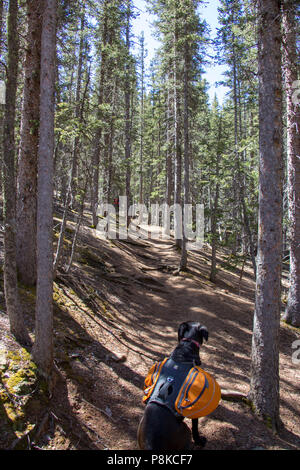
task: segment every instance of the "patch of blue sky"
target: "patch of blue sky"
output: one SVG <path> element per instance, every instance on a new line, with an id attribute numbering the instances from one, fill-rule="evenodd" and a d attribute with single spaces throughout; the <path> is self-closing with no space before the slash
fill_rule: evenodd
<path id="1" fill-rule="evenodd" d="M 134 5 L 138 14 L 137 18 L 132 23 L 134 37 L 134 45 L 135 53 L 138 54 L 138 43 L 137 39 L 144 31 L 145 43 L 145 47 L 147 51 L 147 55 L 145 61 L 146 68 L 149 69 L 150 62 L 155 57 L 155 52 L 159 47 L 159 43 L 158 39 L 154 37 L 154 31 L 153 22 L 156 17 L 147 11 L 147 5 L 145 0 L 134 0 Z M 228 88 L 222 85 L 218 85 L 216 84 L 224 79 L 223 73 L 227 70 L 225 65 L 217 65 L 211 59 L 210 63 L 205 66 L 204 77 L 209 84 L 209 90 L 208 90 L 210 101 L 212 101 L 215 95 L 217 96 L 219 103 L 223 103 L 227 93 L 229 92 Z M 211 33 L 211 39 L 215 38 L 219 24 L 218 21 L 218 13 L 217 9 L 219 5 L 219 0 L 210 0 L 199 6 L 199 12 L 206 21 L 209 26 Z M 214 56 L 214 51 L 212 45 L 209 50 L 209 55 Z"/>

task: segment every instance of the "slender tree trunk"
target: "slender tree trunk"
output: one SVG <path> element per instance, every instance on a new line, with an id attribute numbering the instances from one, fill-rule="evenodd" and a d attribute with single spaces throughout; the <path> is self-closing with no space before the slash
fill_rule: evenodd
<path id="1" fill-rule="evenodd" d="M 1 143 L 0 148 L 0 193 L 4 192 L 3 191 L 3 180 L 2 182 L 3 176 L 3 144 L 2 146 L 3 140 L 3 106 L 3 102 L 4 101 L 0 102 L 0 139 Z M 3 21 L 4 5 L 4 1 L 0 0 L 0 58 L 2 61 L 3 55 Z M 4 75 L 3 70 L 3 66 L 1 66 L 0 72 L 0 79 L 3 80 Z M 0 209 L 0 215 L 2 215 L 2 209 Z"/>
<path id="2" fill-rule="evenodd" d="M 55 84 L 56 36 L 57 0 L 45 0 L 43 13 L 41 59 L 41 75 L 40 128 L 38 162 L 38 196 L 37 219 L 37 285 L 35 339 L 33 355 L 41 373 L 49 382 L 53 366 L 53 169 L 54 133 Z"/>
<path id="3" fill-rule="evenodd" d="M 282 192 L 283 170 L 282 147 L 282 98 L 281 75 L 281 19 L 280 2 L 276 0 L 259 0 L 258 7 L 259 26 L 258 31 L 259 96 L 260 164 L 259 211 L 258 257 L 254 321 L 252 343 L 250 397 L 253 403 L 255 411 L 276 429 L 280 423 L 279 414 L 279 352 L 278 348 L 280 317 L 281 287 L 282 235 Z"/>
<path id="4" fill-rule="evenodd" d="M 0 0 L 0 57 L 2 57 L 2 53 L 3 47 L 2 43 L 3 37 L 3 22 L 4 4 L 4 0 Z"/>
<path id="5" fill-rule="evenodd" d="M 232 227 L 232 231 L 233 237 L 232 244 L 232 253 L 235 255 L 237 251 L 237 231 L 235 225 L 238 217 L 239 195 L 239 164 L 238 141 L 238 113 L 237 90 L 237 65 L 236 48 L 234 44 L 235 38 L 234 33 L 232 38 L 233 44 L 232 56 L 233 68 L 233 91 L 234 113 L 234 146 L 235 144 L 234 153 L 235 156 L 233 178 L 232 184 L 233 190 L 233 201 L 232 220 L 233 218 Z"/>
<path id="6" fill-rule="evenodd" d="M 245 194 L 244 196 L 245 189 L 244 184 L 241 184 L 240 193 L 240 195 L 242 210 L 244 222 L 245 232 L 246 232 L 249 244 L 250 255 L 252 263 L 255 278 L 257 269 L 256 265 L 255 248 L 253 240 L 253 237 L 250 225 L 250 221 L 249 219 L 248 212 L 245 200 Z"/>
<path id="7" fill-rule="evenodd" d="M 75 188 L 77 192 L 78 183 L 77 182 L 72 186 L 74 182 L 75 173 L 74 166 L 77 166 L 78 162 L 79 142 L 79 138 L 75 137 L 74 150 L 69 181 L 67 188 L 64 192 L 65 198 L 64 209 L 58 242 L 54 258 L 53 271 L 53 278 L 56 279 L 57 272 L 63 251 L 63 244 L 65 232 L 66 227 L 68 219 L 69 207 L 72 202 L 72 195 L 74 199 L 75 193 Z M 82 98 L 81 103 L 78 103 L 78 109 L 76 112 L 76 116 L 78 116 L 79 122 L 82 123 L 83 121 L 83 110 L 86 97 L 86 93 L 84 93 Z M 88 69 L 86 82 L 89 82 L 90 69 L 89 71 Z M 64 160 L 65 159 L 65 155 L 63 154 Z M 78 91 L 78 85 L 77 88 Z"/>
<path id="8" fill-rule="evenodd" d="M 125 159 L 126 165 L 125 188 L 125 195 L 126 193 L 128 208 L 131 203 L 131 101 L 130 96 L 131 96 L 130 73 L 130 26 L 131 4 L 131 0 L 127 0 L 126 21 L 126 29 L 125 33 L 126 37 L 126 50 L 127 58 L 126 56 L 125 75 Z"/>
<path id="9" fill-rule="evenodd" d="M 107 185 L 106 198 L 108 204 L 111 200 L 111 196 L 113 177 L 113 155 L 114 145 L 115 124 L 116 108 L 117 86 L 117 81 L 115 78 L 114 81 L 113 88 L 111 92 L 111 109 L 112 111 L 110 121 L 109 131 L 107 134 L 107 175 L 106 179 L 107 181 Z"/>
<path id="10" fill-rule="evenodd" d="M 160 173 L 161 174 L 163 170 L 163 165 L 161 157 L 162 147 L 162 130 L 161 105 L 161 92 L 162 91 L 158 90 L 158 125 L 157 146 L 157 157 L 159 161 L 159 164 L 157 168 L 157 178 L 159 182 Z M 153 105 L 153 117 L 154 119 L 155 108 Z M 153 132 L 153 142 L 155 138 L 155 137 Z M 161 184 L 159 184 L 160 190 L 161 188 Z"/>
<path id="11" fill-rule="evenodd" d="M 171 128 L 170 124 L 171 118 L 171 109 L 170 90 L 168 86 L 167 109 L 167 120 L 166 127 L 167 125 L 166 134 L 166 143 L 167 147 L 166 152 L 166 202 L 170 208 L 172 196 L 172 185 L 173 181 L 172 172 L 172 163 L 171 140 Z"/>
<path id="12" fill-rule="evenodd" d="M 241 215 L 243 219 L 244 223 L 244 229 L 248 240 L 251 259 L 255 278 L 256 276 L 256 267 L 255 250 L 248 212 L 245 193 L 246 192 L 244 171 L 242 168 L 241 156 L 238 150 L 238 142 L 243 136 L 241 111 L 242 111 L 240 87 L 240 81 L 238 78 L 238 74 L 236 62 L 236 58 L 234 61 L 235 65 L 235 71 L 234 75 L 236 84 L 235 87 L 234 97 L 235 107 L 235 134 L 236 156 L 237 181 L 239 185 L 239 198 L 241 209 Z M 239 122 L 239 135 L 237 126 Z M 238 195 L 238 189 L 237 192 Z"/>
<path id="13" fill-rule="evenodd" d="M 60 201 L 64 202 L 66 197 L 67 185 L 67 176 L 66 172 L 68 166 L 66 161 L 63 142 L 62 141 L 62 133 L 59 131 L 56 140 L 56 145 L 54 155 L 54 173 L 55 175 L 58 167 L 58 163 L 60 164 L 59 166 L 60 178 L 56 188 L 57 193 L 58 198 L 59 196 Z M 59 104 L 62 102 L 60 90 L 59 86 L 57 86 L 56 91 L 56 103 Z M 60 80 L 58 62 L 56 59 L 56 83 L 59 84 Z"/>
<path id="14" fill-rule="evenodd" d="M 29 340 L 19 300 L 17 278 L 16 255 L 16 233 L 17 229 L 16 216 L 15 160 L 15 115 L 18 67 L 18 52 L 19 48 L 18 37 L 18 4 L 17 0 L 10 0 L 9 4 L 8 23 L 8 48 L 7 71 L 4 121 L 3 138 L 4 170 L 3 168 L 4 178 L 4 262 L 4 288 L 7 313 L 10 321 L 10 328 L 11 332 L 20 343 L 27 343 Z"/>
<path id="15" fill-rule="evenodd" d="M 289 0 L 285 0 L 283 10 L 283 29 L 285 33 L 284 41 L 285 61 L 284 65 L 285 75 L 285 81 L 287 104 L 287 142 L 288 164 L 288 190 L 289 224 L 290 264 L 290 285 L 286 310 L 283 319 L 294 326 L 300 326 L 300 106 L 293 102 L 293 95 L 295 91 L 295 82 L 297 79 L 297 61 L 295 7 L 295 3 Z"/>
<path id="16" fill-rule="evenodd" d="M 169 212 L 171 204 L 172 192 L 173 177 L 172 172 L 172 161 L 171 138 L 171 109 L 170 88 L 168 84 L 167 97 L 167 108 L 166 137 L 166 190 L 165 201 L 166 205 L 165 209 L 164 220 L 165 232 L 168 237 L 170 234 L 170 221 Z"/>
<path id="17" fill-rule="evenodd" d="M 95 147 L 92 158 L 92 176 L 91 199 L 91 203 L 92 217 L 93 225 L 96 229 L 98 222 L 97 211 L 98 207 L 99 189 L 99 167 L 100 159 L 101 143 L 102 129 L 98 128 L 95 135 Z"/>
<path id="18" fill-rule="evenodd" d="M 112 140 L 113 138 L 112 133 L 114 125 L 114 112 L 116 84 L 116 80 L 114 76 L 114 61 L 110 54 L 108 57 L 106 71 L 106 77 L 104 83 L 104 101 L 109 107 L 109 112 L 105 113 L 104 121 L 107 123 L 103 132 L 104 135 L 103 140 L 104 145 L 103 152 L 103 162 L 104 166 L 103 177 L 103 201 L 109 203 L 111 188 L 112 166 Z M 115 31 L 110 24 L 108 30 L 108 45 L 110 50 L 112 50 L 115 39 Z"/>
<path id="19" fill-rule="evenodd" d="M 99 194 L 99 171 L 100 157 L 101 147 L 102 129 L 102 125 L 100 124 L 96 131 L 94 142 L 94 149 L 92 159 L 92 173 L 91 200 L 91 204 L 93 225 L 96 229 L 98 222 L 98 218 L 97 214 Z M 99 89 L 98 106 L 99 109 L 98 114 L 98 118 L 102 120 L 102 107 L 104 96 L 103 87 L 104 89 L 104 82 L 106 70 L 106 62 L 107 56 L 105 48 L 107 44 L 108 38 L 108 25 L 107 8 L 108 0 L 104 0 L 104 12 L 103 24 L 102 51 L 101 63 L 100 78 Z"/>
<path id="20" fill-rule="evenodd" d="M 72 245 L 71 253 L 68 265 L 66 268 L 66 272 L 67 274 L 70 270 L 72 266 L 74 256 L 76 248 L 77 241 L 82 220 L 84 211 L 84 207 L 87 189 L 88 183 L 87 185 L 87 180 L 86 178 L 85 188 L 84 186 L 83 192 L 81 198 L 82 196 L 80 207 L 78 213 L 78 215 L 76 227 L 73 240 Z"/>
<path id="21" fill-rule="evenodd" d="M 144 36 L 143 33 L 140 39 L 141 55 L 140 54 L 141 60 L 141 91 L 140 114 L 140 150 L 139 173 L 139 204 L 143 204 L 144 181 L 143 180 L 143 163 L 144 141 L 144 60 L 145 56 L 144 41 Z M 139 221 L 141 221 L 141 210 L 140 212 Z"/>
<path id="22" fill-rule="evenodd" d="M 179 111 L 178 76 L 178 59 L 177 55 L 178 41 L 178 31 L 177 18 L 175 18 L 173 48 L 174 46 L 174 56 L 173 71 L 174 77 L 173 76 L 174 83 L 173 85 L 174 93 L 174 153 L 175 151 L 174 160 L 175 165 L 174 172 L 174 204 L 181 207 L 182 201 L 181 195 L 182 183 L 182 159 L 180 143 Z M 182 210 L 176 210 L 174 217 L 174 236 L 175 242 L 178 247 L 181 247 L 182 229 Z"/>
<path id="23" fill-rule="evenodd" d="M 212 282 L 216 282 L 216 276 L 217 272 L 216 265 L 217 243 L 218 236 L 217 233 L 217 224 L 218 216 L 217 216 L 219 208 L 219 201 L 220 185 L 219 181 L 220 163 L 220 154 L 219 150 L 222 130 L 222 118 L 220 115 L 219 119 L 218 140 L 217 148 L 216 161 L 216 183 L 214 203 L 211 224 L 212 246 L 212 255 L 211 262 L 210 281 Z"/>
<path id="24" fill-rule="evenodd" d="M 187 33 L 187 28 L 185 23 L 184 30 L 185 39 L 184 54 L 184 117 L 183 121 L 184 133 L 184 198 L 184 206 L 182 211 L 183 217 L 183 233 L 181 251 L 180 270 L 186 270 L 187 266 L 187 239 L 185 231 L 185 227 L 187 226 L 187 204 L 189 204 L 189 187 L 190 183 L 189 178 L 189 167 L 190 163 L 189 152 L 189 95 L 190 53 L 188 44 Z"/>
<path id="25" fill-rule="evenodd" d="M 76 98 L 75 117 L 80 125 L 82 121 L 81 104 L 80 98 L 81 98 L 82 83 L 83 65 L 84 43 L 85 14 L 84 8 L 80 19 L 80 41 L 79 46 L 78 67 L 77 71 L 76 94 Z M 80 138 L 77 134 L 74 139 L 73 148 L 71 176 L 71 205 L 76 207 L 76 203 L 74 203 L 75 198 L 77 191 L 77 187 L 78 183 L 77 179 L 78 175 L 78 164 L 79 152 Z"/>
<path id="26" fill-rule="evenodd" d="M 18 163 L 17 194 L 17 222 L 18 226 L 17 239 L 17 258 L 18 274 L 21 281 L 25 284 L 31 286 L 35 285 L 36 281 L 36 230 L 37 166 L 38 142 L 39 129 L 40 81 L 41 24 L 42 24 L 41 16 L 42 4 L 41 0 L 27 0 L 27 10 L 28 28 L 25 60 L 23 102 Z"/>
<path id="27" fill-rule="evenodd" d="M 64 236 L 67 223 L 68 217 L 69 204 L 71 200 L 71 182 L 70 180 L 69 185 L 67 191 L 66 196 L 63 215 L 60 230 L 56 251 L 54 258 L 53 267 L 53 279 L 55 279 L 57 274 L 57 270 L 60 262 L 63 250 L 63 248 Z"/>

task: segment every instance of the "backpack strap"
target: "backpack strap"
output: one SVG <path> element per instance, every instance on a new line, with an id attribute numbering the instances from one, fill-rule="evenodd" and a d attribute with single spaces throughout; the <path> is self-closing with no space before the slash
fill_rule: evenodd
<path id="1" fill-rule="evenodd" d="M 144 394 L 146 391 L 147 396 L 142 399 L 146 403 L 156 403 L 166 407 L 178 418 L 182 418 L 182 416 L 175 408 L 174 404 L 182 385 L 192 366 L 192 363 L 177 363 L 171 358 L 166 358 L 165 360 L 154 368 L 153 365 L 149 372 L 145 384 L 148 378 L 153 376 L 154 379 L 151 386 L 144 390 Z"/>
<path id="2" fill-rule="evenodd" d="M 152 394 L 157 382 L 164 364 L 168 359 L 169 358 L 165 358 L 163 361 L 155 363 L 150 369 L 147 376 L 145 380 L 143 403 L 147 403 Z"/>

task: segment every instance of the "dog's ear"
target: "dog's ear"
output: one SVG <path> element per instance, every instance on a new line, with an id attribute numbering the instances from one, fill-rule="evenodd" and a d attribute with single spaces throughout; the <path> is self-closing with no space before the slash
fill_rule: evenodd
<path id="1" fill-rule="evenodd" d="M 203 344 L 203 337 L 207 342 L 208 340 L 209 334 L 207 328 L 204 326 L 200 326 L 199 331 L 200 332 L 201 344 Z"/>
<path id="2" fill-rule="evenodd" d="M 189 326 L 187 322 L 184 322 L 180 324 L 178 330 L 178 341 L 179 343 L 184 336 L 184 333 L 188 330 Z"/>

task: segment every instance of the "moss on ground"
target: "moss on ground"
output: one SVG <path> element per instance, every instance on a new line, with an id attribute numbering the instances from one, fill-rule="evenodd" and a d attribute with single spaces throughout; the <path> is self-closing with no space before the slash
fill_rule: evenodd
<path id="1" fill-rule="evenodd" d="M 0 349 L 0 431 L 2 438 L 5 437 L 5 449 L 11 448 L 12 443 L 21 438 L 33 429 L 36 424 L 28 416 L 27 410 L 31 401 L 38 399 L 39 403 L 43 401 L 45 405 L 45 393 L 43 385 L 38 377 L 38 372 L 36 364 L 33 361 L 30 353 L 23 348 L 12 350 Z"/>

